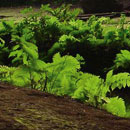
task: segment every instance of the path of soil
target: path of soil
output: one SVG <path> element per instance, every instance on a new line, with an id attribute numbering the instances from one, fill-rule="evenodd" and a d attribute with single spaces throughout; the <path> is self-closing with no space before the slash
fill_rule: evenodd
<path id="1" fill-rule="evenodd" d="M 67 97 L 60 97 L 45 93 L 36 90 L 32 90 L 23 88 L 19 88 L 4 84 L 0 84 L 0 130 L 130 130 L 130 119 L 126 119 L 117 117 L 110 114 L 102 110 L 97 109 L 78 102 L 71 99 Z"/>

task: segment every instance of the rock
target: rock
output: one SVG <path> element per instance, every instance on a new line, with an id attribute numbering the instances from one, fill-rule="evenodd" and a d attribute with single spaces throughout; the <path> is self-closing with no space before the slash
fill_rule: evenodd
<path id="1" fill-rule="evenodd" d="M 123 9 L 126 10 L 130 10 L 130 0 L 119 0 L 122 5 L 123 5 Z"/>
<path id="2" fill-rule="evenodd" d="M 84 13 L 102 13 L 109 12 L 122 11 L 123 10 L 123 6 L 122 3 L 118 2 L 120 1 L 114 0 L 81 0 L 81 5 L 84 11 Z"/>

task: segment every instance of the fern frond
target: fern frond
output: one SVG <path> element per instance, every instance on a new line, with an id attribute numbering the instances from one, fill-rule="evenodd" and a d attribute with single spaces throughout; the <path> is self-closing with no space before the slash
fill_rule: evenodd
<path id="1" fill-rule="evenodd" d="M 67 46 L 67 45 L 75 43 L 75 42 L 79 42 L 79 40 L 73 36 L 71 35 L 62 35 L 59 39 L 59 41 L 55 43 L 54 44 L 48 51 L 49 56 L 50 55 L 54 55 L 53 54 L 58 52 L 59 50 L 61 52 L 65 50 Z"/>
<path id="2" fill-rule="evenodd" d="M 110 81 L 109 82 L 110 87 L 111 85 L 112 90 L 117 89 L 115 88 L 122 89 L 120 88 L 130 87 L 130 74 L 128 73 L 119 73 L 117 74 L 112 76 Z"/>
<path id="3" fill-rule="evenodd" d="M 14 67 L 9 67 L 4 65 L 0 65 L 0 79 L 1 81 L 5 81 L 10 82 L 11 80 L 11 75 L 18 69 Z"/>
<path id="4" fill-rule="evenodd" d="M 106 109 L 106 110 L 114 115 L 120 116 L 121 117 L 125 117 L 126 113 L 126 109 L 124 100 L 122 98 L 114 97 L 115 98 L 111 98 L 107 99 L 107 103 L 103 105 L 103 108 Z"/>
<path id="5" fill-rule="evenodd" d="M 74 94 L 72 94 L 76 88 L 75 87 L 76 82 L 78 77 L 79 77 L 79 73 L 77 72 L 80 68 L 80 64 L 77 59 L 73 57 L 68 55 L 61 57 L 62 56 L 58 53 L 56 54 L 55 54 L 53 58 L 53 62 L 46 65 L 46 69 L 48 74 L 48 79 L 49 83 L 48 81 L 47 91 L 53 93 L 61 95 L 67 94 L 72 95 Z"/>
<path id="6" fill-rule="evenodd" d="M 114 66 L 111 68 L 118 69 L 120 67 L 125 68 L 125 69 L 130 67 L 130 51 L 126 50 L 121 50 L 121 52 L 120 53 L 116 55 L 116 59 L 114 61 Z"/>
<path id="7" fill-rule="evenodd" d="M 17 35 L 12 35 L 12 40 L 16 42 L 18 42 L 18 44 L 14 46 L 12 50 L 14 50 L 10 53 L 9 57 L 15 57 L 12 62 L 15 62 L 19 60 L 21 61 L 22 60 L 24 64 L 28 64 L 27 61 L 27 59 L 38 59 L 39 55 L 38 57 L 38 49 L 36 45 L 31 43 L 27 41 L 26 40 L 24 36 L 20 37 Z"/>
<path id="8" fill-rule="evenodd" d="M 102 100 L 106 95 L 106 94 L 109 90 L 109 88 L 105 86 L 104 81 L 104 80 L 97 76 L 91 74 L 85 73 L 87 74 L 83 74 L 80 78 L 81 79 L 77 82 L 76 86 L 77 84 L 77 88 L 75 92 L 74 93 L 73 99 L 74 98 L 76 98 L 81 99 L 91 104 L 92 105 L 96 106 L 96 107 L 101 104 L 102 104 Z"/>
<path id="9" fill-rule="evenodd" d="M 29 80 L 30 76 L 30 75 L 28 67 L 24 66 L 19 67 L 14 73 L 13 73 L 11 77 L 12 77 L 12 84 L 18 86 L 25 86 L 30 84 L 30 78 Z"/>

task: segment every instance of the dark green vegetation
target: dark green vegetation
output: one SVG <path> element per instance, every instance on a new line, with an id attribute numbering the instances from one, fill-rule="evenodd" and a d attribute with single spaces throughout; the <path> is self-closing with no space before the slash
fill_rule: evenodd
<path id="1" fill-rule="evenodd" d="M 0 80 L 3 82 L 7 82 L 16 86 L 27 87 L 62 96 L 67 95 L 73 98 L 87 103 L 96 107 L 105 109 L 115 115 L 123 117 L 130 117 L 128 93 L 118 93 L 120 89 L 123 91 L 127 88 L 129 92 L 130 82 L 130 76 L 129 72 L 130 62 L 130 26 L 124 27 L 125 17 L 123 14 L 117 27 L 109 25 L 110 19 L 105 17 L 99 18 L 93 16 L 86 22 L 76 19 L 77 15 L 83 11 L 79 9 L 70 10 L 70 6 L 62 5 L 60 8 L 52 9 L 47 5 L 41 7 L 40 11 L 32 14 L 32 8 L 25 9 L 21 13 L 27 13 L 27 17 L 17 24 L 13 21 L 2 21 L 0 24 L 0 65 Z"/>

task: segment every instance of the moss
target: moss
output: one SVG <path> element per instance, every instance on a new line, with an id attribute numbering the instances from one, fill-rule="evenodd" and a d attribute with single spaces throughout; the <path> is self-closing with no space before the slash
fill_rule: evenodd
<path id="1" fill-rule="evenodd" d="M 53 126 L 58 128 L 60 129 L 64 128 L 68 128 L 70 125 L 75 127 L 75 128 L 77 127 L 73 125 L 73 123 L 62 118 L 65 118 L 60 116 L 62 115 L 58 115 L 53 112 L 49 109 L 41 111 L 40 111 L 36 109 L 26 109 L 27 115 L 20 115 L 23 117 L 15 117 L 14 120 L 23 125 L 24 126 L 25 126 L 29 129 L 33 129 L 42 128 L 43 126 L 42 127 L 41 122 L 45 122 L 44 128 L 45 127 L 49 128 L 51 124 L 52 125 L 53 123 Z M 35 123 L 32 122 L 36 121 L 35 122 Z"/>
<path id="2" fill-rule="evenodd" d="M 14 120 L 21 124 L 22 124 L 22 125 L 27 127 L 27 129 L 36 129 L 36 123 L 35 125 L 32 123 L 28 121 L 30 120 L 20 117 L 15 117 Z"/>

